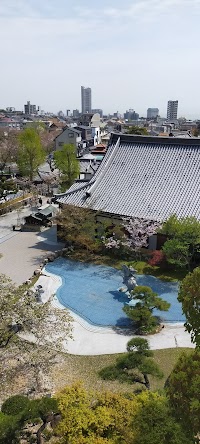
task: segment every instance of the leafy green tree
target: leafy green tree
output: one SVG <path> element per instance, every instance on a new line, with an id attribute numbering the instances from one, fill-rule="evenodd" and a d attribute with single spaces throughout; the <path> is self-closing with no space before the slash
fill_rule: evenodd
<path id="1" fill-rule="evenodd" d="M 21 442 L 21 438 L 27 442 L 36 442 L 31 431 L 31 427 L 32 423 L 38 423 L 38 427 L 37 430 L 33 430 L 37 437 L 37 443 L 42 444 L 46 426 L 50 421 L 53 425 L 55 418 L 58 413 L 58 406 L 56 398 L 43 397 L 39 399 L 30 400 L 26 397 L 21 395 L 17 395 L 9 398 L 4 402 L 1 409 L 4 414 L 0 415 L 0 432 L 1 430 L 1 419 L 2 421 L 2 429 L 4 426 L 4 440 L 0 440 L 0 444 L 13 443 L 17 443 Z M 29 430 L 24 426 L 29 422 Z M 7 437 L 11 439 L 7 441 Z"/>
<path id="2" fill-rule="evenodd" d="M 17 416 L 6 415 L 1 412 L 0 413 L 0 444 L 18 444 L 19 442 L 19 436 L 18 438 L 20 427 L 19 420 Z"/>
<path id="3" fill-rule="evenodd" d="M 171 239 L 166 241 L 162 249 L 167 259 L 168 263 L 179 267 L 187 267 L 190 261 L 189 245 L 184 242 L 179 241 L 181 240 L 174 238 L 176 239 Z"/>
<path id="4" fill-rule="evenodd" d="M 160 232 L 164 234 L 169 238 L 164 245 L 163 250 L 166 255 L 167 261 L 172 264 L 181 267 L 187 265 L 189 269 L 195 261 L 196 256 L 200 247 L 200 223 L 195 217 L 191 216 L 180 218 L 173 214 L 164 224 Z"/>
<path id="5" fill-rule="evenodd" d="M 76 149 L 74 145 L 72 144 L 64 144 L 61 150 L 56 151 L 54 154 L 54 161 L 56 166 L 62 173 L 62 188 L 65 190 L 71 186 L 73 184 L 74 180 L 78 178 L 80 170 L 79 162 L 76 156 Z"/>
<path id="6" fill-rule="evenodd" d="M 166 389 L 169 397 L 170 403 L 173 408 L 174 417 L 179 420 L 185 430 L 193 437 L 199 434 L 200 436 L 200 350 L 195 350 L 188 354 L 184 353 L 181 355 L 168 380 Z"/>
<path id="7" fill-rule="evenodd" d="M 193 439 L 185 434 L 180 424 L 176 420 L 170 408 L 168 401 L 165 396 L 149 392 L 142 392 L 138 397 L 138 401 L 139 407 L 133 417 L 133 421 L 132 425 L 134 432 L 134 436 L 133 443 L 136 444 L 193 444 Z"/>
<path id="8" fill-rule="evenodd" d="M 194 269 L 192 273 L 187 274 L 181 283 L 179 292 L 178 296 L 178 300 L 182 303 L 182 310 L 186 317 L 185 327 L 188 332 L 191 333 L 192 342 L 196 343 L 196 347 L 200 348 L 200 267 Z"/>
<path id="9" fill-rule="evenodd" d="M 148 135 L 147 129 L 143 127 L 134 126 L 130 126 L 132 127 L 129 127 L 128 133 L 130 134 L 141 135 Z"/>
<path id="10" fill-rule="evenodd" d="M 156 376 L 154 377 L 162 378 L 163 375 L 158 366 L 152 358 L 153 352 L 149 350 L 149 346 L 148 341 L 142 338 L 134 338 L 128 342 L 127 347 L 128 353 L 118 359 L 117 360 L 115 365 L 106 367 L 100 371 L 100 375 L 103 379 L 110 380 L 114 380 L 116 379 L 123 383 L 124 382 L 131 384 L 139 383 L 146 387 L 146 389 L 150 389 L 149 375 Z"/>
<path id="11" fill-rule="evenodd" d="M 162 311 L 167 311 L 171 305 L 165 301 L 156 294 L 150 287 L 144 286 L 136 286 L 132 292 L 131 295 L 132 300 L 135 300 L 135 305 L 133 306 L 125 305 L 123 309 L 126 314 L 133 320 L 137 328 L 139 333 L 145 333 L 153 331 L 159 324 L 158 320 L 153 314 L 153 310 L 156 309 Z"/>
<path id="12" fill-rule="evenodd" d="M 76 207 L 72 205 L 68 205 L 63 207 L 62 212 L 58 215 L 57 220 L 57 225 L 59 238 L 64 241 L 70 243 L 74 246 L 79 248 L 81 247 L 89 251 L 98 251 L 100 246 L 102 245 L 100 237 L 97 234 L 98 227 L 96 221 L 96 216 L 94 212 L 88 208 L 82 208 Z"/>
<path id="13" fill-rule="evenodd" d="M 17 163 L 21 174 L 24 176 L 28 176 L 31 182 L 33 179 L 33 177 L 36 172 L 38 168 L 44 161 L 46 156 L 43 148 L 41 144 L 40 137 L 36 129 L 32 128 L 25 128 L 19 135 L 18 139 L 19 143 L 19 147 L 17 159 Z"/>

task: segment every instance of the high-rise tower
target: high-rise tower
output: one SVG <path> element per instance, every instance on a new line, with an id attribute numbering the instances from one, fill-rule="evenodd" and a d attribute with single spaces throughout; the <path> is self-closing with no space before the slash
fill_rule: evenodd
<path id="1" fill-rule="evenodd" d="M 89 113 L 91 113 L 92 106 L 91 99 L 91 88 L 87 87 L 86 89 L 84 86 L 81 86 L 81 98 L 82 114 Z"/>
<path id="2" fill-rule="evenodd" d="M 167 110 L 167 120 L 172 121 L 177 120 L 178 108 L 178 100 L 174 101 L 168 101 Z"/>

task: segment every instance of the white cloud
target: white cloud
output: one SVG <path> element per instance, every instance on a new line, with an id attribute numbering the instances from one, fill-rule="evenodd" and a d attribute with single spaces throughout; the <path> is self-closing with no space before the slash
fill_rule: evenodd
<path id="1" fill-rule="evenodd" d="M 133 2 L 128 6 L 124 5 L 119 8 L 114 7 L 112 8 L 105 8 L 103 12 L 105 16 L 114 19 L 120 19 L 124 18 L 131 19 L 139 19 L 137 18 L 144 19 L 142 18 L 148 19 L 148 15 L 156 20 L 160 15 L 168 13 L 170 14 L 176 11 L 181 12 L 179 8 L 187 7 L 191 10 L 197 7 L 200 9 L 200 0 L 137 0 Z"/>

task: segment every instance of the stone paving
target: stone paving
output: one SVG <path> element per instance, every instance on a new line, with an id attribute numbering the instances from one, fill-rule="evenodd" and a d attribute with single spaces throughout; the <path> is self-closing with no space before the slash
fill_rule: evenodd
<path id="1" fill-rule="evenodd" d="M 62 244 L 57 242 L 56 233 L 56 226 L 45 229 L 45 231 L 39 233 L 35 232 L 27 232 L 13 231 L 12 226 L 17 224 L 18 218 L 22 223 L 24 217 L 32 212 L 31 207 L 23 209 L 21 212 L 14 211 L 5 215 L 0 217 L 0 253 L 2 256 L 0 259 L 0 272 L 10 277 L 15 284 L 20 285 L 32 276 L 35 270 L 41 263 L 44 257 L 46 257 L 48 253 L 62 248 Z"/>

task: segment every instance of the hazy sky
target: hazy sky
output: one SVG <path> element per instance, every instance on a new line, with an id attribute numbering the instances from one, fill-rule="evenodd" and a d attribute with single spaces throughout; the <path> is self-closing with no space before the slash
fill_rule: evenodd
<path id="1" fill-rule="evenodd" d="M 48 111 L 55 111 L 80 108 L 80 85 L 90 86 L 92 90 L 92 108 L 103 108 L 104 112 L 122 112 L 132 107 L 141 115 L 146 115 L 147 107 L 159 107 L 161 115 L 166 116 L 167 99 L 179 100 L 179 116 L 184 115 L 189 118 L 200 117 L 200 96 L 199 87 L 200 65 L 199 49 L 200 35 L 200 0 L 48 0 L 0 0 L 0 58 L 1 62 L 0 83 L 0 108 L 13 105 L 18 109 L 23 109 L 23 104 L 28 100 Z"/>

